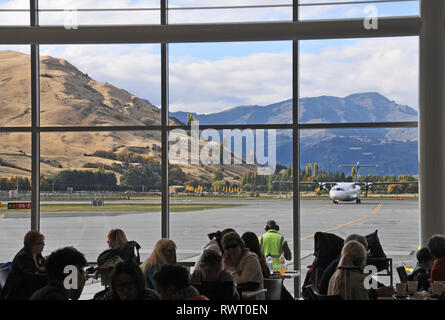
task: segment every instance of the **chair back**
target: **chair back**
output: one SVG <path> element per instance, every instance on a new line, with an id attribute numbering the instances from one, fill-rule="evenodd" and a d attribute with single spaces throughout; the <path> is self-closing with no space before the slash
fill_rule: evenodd
<path id="1" fill-rule="evenodd" d="M 400 279 L 401 283 L 407 283 L 408 279 L 408 275 L 404 266 L 401 266 L 396 268 L 398 275 Z"/>
<path id="2" fill-rule="evenodd" d="M 304 287 L 303 290 L 308 299 L 306 300 L 318 300 L 318 297 L 316 293 L 315 294 L 314 286 L 315 285 L 311 284 Z"/>
<path id="3" fill-rule="evenodd" d="M 307 288 L 307 293 L 308 291 L 309 295 L 312 295 L 313 299 L 310 300 L 343 300 L 342 296 L 340 295 L 324 295 L 318 292 L 312 285 Z"/>
<path id="4" fill-rule="evenodd" d="M 266 300 L 281 300 L 282 296 L 283 279 L 269 279 L 265 278 L 264 281 L 264 288 L 267 289 L 265 296 Z"/>
<path id="5" fill-rule="evenodd" d="M 11 264 L 6 264 L 2 266 L 0 270 L 0 291 L 2 290 L 5 284 L 11 270 Z"/>
<path id="6" fill-rule="evenodd" d="M 198 290 L 200 294 L 205 296 L 211 300 L 234 300 L 234 281 L 203 281 L 199 284 L 192 285 Z"/>

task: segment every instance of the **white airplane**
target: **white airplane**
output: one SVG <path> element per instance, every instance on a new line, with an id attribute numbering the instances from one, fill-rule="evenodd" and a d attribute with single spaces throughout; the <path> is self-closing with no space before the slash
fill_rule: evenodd
<path id="1" fill-rule="evenodd" d="M 373 183 L 366 183 L 368 182 L 360 183 L 359 180 L 359 171 L 360 167 L 377 167 L 377 165 L 360 165 L 358 161 L 355 165 L 341 165 L 341 167 L 355 167 L 355 173 L 356 173 L 354 182 L 349 182 L 335 183 L 329 192 L 329 196 L 334 201 L 332 202 L 338 204 L 340 200 L 344 202 L 351 201 L 356 201 L 357 205 L 361 203 L 360 194 L 361 196 L 361 184 L 365 185 L 366 194 L 369 189 Z M 324 188 L 326 186 L 326 182 L 322 187 Z"/>
<path id="2" fill-rule="evenodd" d="M 360 198 L 362 190 L 361 186 L 363 186 L 365 191 L 365 198 L 368 192 L 372 187 L 374 185 L 404 184 L 415 184 L 419 181 L 401 182 L 359 182 L 359 171 L 361 167 L 377 167 L 377 165 L 362 165 L 358 162 L 354 165 L 340 165 L 340 167 L 354 167 L 356 173 L 354 182 L 318 182 L 319 190 L 326 189 L 330 184 L 332 187 L 329 191 L 329 195 L 332 200 L 334 204 L 338 204 L 340 200 L 343 202 L 354 201 L 358 204 L 361 204 L 361 198 Z M 309 182 L 303 182 L 303 184 L 312 184 Z"/>
<path id="3" fill-rule="evenodd" d="M 356 201 L 357 205 L 361 203 L 361 198 L 360 198 L 362 190 L 361 186 L 364 186 L 365 196 L 366 197 L 368 192 L 372 187 L 374 185 L 404 184 L 415 184 L 419 181 L 401 182 L 359 182 L 359 169 L 362 167 L 377 167 L 377 165 L 362 165 L 358 162 L 354 165 L 340 165 L 340 167 L 355 167 L 355 173 L 356 173 L 354 182 L 300 182 L 300 184 L 313 185 L 317 185 L 320 192 L 323 188 L 329 190 L 329 194 L 330 198 L 334 204 L 338 204 L 340 201 L 345 202 L 352 201 Z M 286 183 L 288 182 L 282 181 L 274 181 L 274 183 Z M 332 186 L 330 190 L 329 189 L 328 186 Z"/>

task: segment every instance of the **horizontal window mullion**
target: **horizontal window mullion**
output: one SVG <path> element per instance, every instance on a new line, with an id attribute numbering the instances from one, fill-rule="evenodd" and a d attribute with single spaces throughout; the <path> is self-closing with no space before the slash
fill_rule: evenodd
<path id="1" fill-rule="evenodd" d="M 353 38 L 417 36 L 420 32 L 420 17 L 416 16 L 404 17 L 380 18 L 378 30 L 366 30 L 363 25 L 363 19 L 323 20 L 276 22 L 203 24 L 146 25 L 118 26 L 82 26 L 75 30 L 67 30 L 58 26 L 20 27 L 0 27 L 0 44 L 81 44 L 126 43 L 175 43 L 208 42 L 257 41 L 328 39 Z"/>
<path id="2" fill-rule="evenodd" d="M 63 126 L 41 127 L 35 129 L 41 132 L 81 132 L 92 131 L 96 132 L 117 131 L 158 131 L 162 130 L 162 126 L 157 126 Z"/>
<path id="3" fill-rule="evenodd" d="M 344 129 L 353 128 L 414 128 L 418 127 L 418 121 L 410 121 L 408 122 L 375 122 L 353 123 L 318 123 L 298 124 L 298 129 L 337 129 L 346 128 Z"/>

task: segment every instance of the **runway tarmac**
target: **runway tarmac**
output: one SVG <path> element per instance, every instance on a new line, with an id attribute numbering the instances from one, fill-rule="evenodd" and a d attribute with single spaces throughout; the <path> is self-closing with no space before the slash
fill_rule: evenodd
<path id="1" fill-rule="evenodd" d="M 415 200 L 379 200 L 363 199 L 362 204 L 348 203 L 334 204 L 327 200 L 302 200 L 300 204 L 301 216 L 300 220 L 301 260 L 302 272 L 313 261 L 314 233 L 318 231 L 331 232 L 343 238 L 352 233 L 364 235 L 377 231 L 385 253 L 394 259 L 394 268 L 404 262 L 415 263 L 415 253 L 419 244 L 419 203 Z M 267 220 L 274 219 L 280 226 L 280 231 L 288 241 L 292 251 L 294 242 L 293 233 L 292 200 L 204 201 L 206 200 L 192 201 L 174 201 L 180 203 L 236 203 L 244 205 L 237 207 L 185 212 L 170 212 L 170 237 L 177 245 L 178 261 L 196 261 L 203 247 L 208 242 L 207 233 L 231 227 L 241 234 L 249 230 L 261 236 Z M 46 245 L 42 254 L 47 255 L 55 249 L 70 245 L 77 248 L 84 253 L 88 261 L 95 262 L 99 253 L 107 248 L 106 235 L 111 228 L 121 228 L 126 232 L 128 240 L 136 240 L 141 246 L 141 259 L 145 259 L 151 252 L 156 242 L 161 236 L 161 212 L 143 212 L 47 213 L 41 212 L 41 231 L 45 236 Z M 9 212 L 0 216 L 0 262 L 11 261 L 23 244 L 23 237 L 30 227 L 29 213 Z"/>

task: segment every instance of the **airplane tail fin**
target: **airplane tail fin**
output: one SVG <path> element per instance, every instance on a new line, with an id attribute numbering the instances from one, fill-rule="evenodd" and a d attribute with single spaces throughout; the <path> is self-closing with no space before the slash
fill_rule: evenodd
<path id="1" fill-rule="evenodd" d="M 376 165 L 362 165 L 358 162 L 354 165 L 340 165 L 340 167 L 351 167 L 355 168 L 355 176 L 354 183 L 358 183 L 359 181 L 359 169 L 362 167 L 379 167 Z"/>

